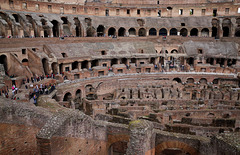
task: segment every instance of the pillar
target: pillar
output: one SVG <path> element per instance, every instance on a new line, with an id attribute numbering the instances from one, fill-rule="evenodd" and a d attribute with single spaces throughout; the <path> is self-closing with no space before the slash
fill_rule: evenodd
<path id="1" fill-rule="evenodd" d="M 151 122 L 144 120 L 134 120 L 136 121 L 131 121 L 129 126 L 130 132 L 130 139 L 127 150 L 126 154 L 129 155 L 155 155 L 155 140 L 156 134 L 155 134 L 153 129 L 153 125 Z"/>
<path id="2" fill-rule="evenodd" d="M 216 65 L 216 58 L 214 58 L 213 65 Z"/>
<path id="3" fill-rule="evenodd" d="M 78 62 L 78 69 L 80 72 L 82 64 L 81 62 Z"/>
<path id="4" fill-rule="evenodd" d="M 88 61 L 88 70 L 91 66 L 91 61 Z"/>
<path id="5" fill-rule="evenodd" d="M 170 36 L 170 30 L 168 31 L 167 29 L 167 36 Z"/>
<path id="6" fill-rule="evenodd" d="M 228 67 L 227 66 L 228 59 L 224 59 L 224 67 Z"/>

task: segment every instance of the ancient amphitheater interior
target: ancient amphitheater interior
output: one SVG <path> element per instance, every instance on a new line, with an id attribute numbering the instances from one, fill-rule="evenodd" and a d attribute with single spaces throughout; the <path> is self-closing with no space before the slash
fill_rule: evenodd
<path id="1" fill-rule="evenodd" d="M 129 155 L 240 155 L 240 20 L 240 0 L 85 0 L 0 0 L 0 155 L 9 155 Z"/>

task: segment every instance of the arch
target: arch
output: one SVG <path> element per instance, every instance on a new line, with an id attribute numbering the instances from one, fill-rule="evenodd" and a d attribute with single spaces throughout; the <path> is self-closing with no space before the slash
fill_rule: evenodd
<path id="1" fill-rule="evenodd" d="M 194 58 L 192 57 L 188 58 L 187 59 L 186 61 L 188 62 L 186 63 L 192 66 L 194 65 Z"/>
<path id="2" fill-rule="evenodd" d="M 188 34 L 188 30 L 186 28 L 182 28 L 180 31 L 180 35 L 186 37 Z"/>
<path id="3" fill-rule="evenodd" d="M 118 64 L 118 59 L 115 58 L 111 60 L 111 66 L 115 64 Z"/>
<path id="4" fill-rule="evenodd" d="M 91 26 L 89 28 L 88 26 L 86 33 L 87 33 L 87 37 L 94 37 L 95 33 L 95 28 Z"/>
<path id="5" fill-rule="evenodd" d="M 76 27 L 75 28 L 75 33 L 77 37 L 83 36 L 82 35 L 82 31 L 81 24 L 78 18 L 76 17 L 75 16 L 74 21 L 76 23 L 74 23 Z"/>
<path id="6" fill-rule="evenodd" d="M 127 141 L 118 141 L 114 143 L 109 146 L 108 150 L 108 154 L 110 155 L 119 154 L 117 155 L 122 155 L 126 154 L 127 148 Z"/>
<path id="7" fill-rule="evenodd" d="M 74 61 L 72 64 L 72 70 L 78 69 L 78 63 L 79 65 L 78 61 Z"/>
<path id="8" fill-rule="evenodd" d="M 46 58 L 43 58 L 42 61 L 43 70 L 45 75 L 50 73 L 47 72 L 49 71 L 48 64 L 49 66 L 48 61 Z"/>
<path id="9" fill-rule="evenodd" d="M 68 24 L 68 21 L 66 17 L 61 17 L 61 19 L 63 22 L 63 24 Z"/>
<path id="10" fill-rule="evenodd" d="M 63 101 L 71 101 L 72 97 L 72 94 L 69 92 L 67 92 L 64 96 Z"/>
<path id="11" fill-rule="evenodd" d="M 97 36 L 99 37 L 104 36 L 105 32 L 105 27 L 103 25 L 99 25 L 97 28 Z"/>
<path id="12" fill-rule="evenodd" d="M 240 27 L 238 28 L 236 28 L 235 31 L 235 37 L 240 37 Z"/>
<path id="13" fill-rule="evenodd" d="M 230 33 L 229 27 L 225 27 L 227 26 L 223 27 L 223 37 L 229 37 L 229 33 Z"/>
<path id="14" fill-rule="evenodd" d="M 195 155 L 199 153 L 198 152 L 194 147 L 190 146 L 187 144 L 183 142 L 179 141 L 165 141 L 167 142 L 163 142 L 159 144 L 155 147 L 155 154 L 161 154 L 168 150 L 168 152 L 172 152 L 169 154 L 176 154 L 176 152 L 178 149 L 178 153 Z M 175 149 L 176 151 L 174 151 Z"/>
<path id="15" fill-rule="evenodd" d="M 156 36 L 157 34 L 157 32 L 155 28 L 151 28 L 149 31 L 149 35 L 152 36 Z"/>
<path id="16" fill-rule="evenodd" d="M 167 36 L 167 30 L 165 28 L 161 28 L 159 31 L 159 36 Z"/>
<path id="17" fill-rule="evenodd" d="M 198 36 L 198 29 L 197 28 L 193 28 L 192 30 L 191 28 L 190 35 L 191 36 Z"/>
<path id="18" fill-rule="evenodd" d="M 127 63 L 127 58 L 122 58 L 121 61 L 121 63 L 126 65 Z"/>
<path id="19" fill-rule="evenodd" d="M 58 72 L 57 66 L 58 66 L 57 62 L 53 62 L 51 65 L 52 69 L 52 73 L 55 74 L 59 73 Z"/>
<path id="20" fill-rule="evenodd" d="M 26 66 L 28 66 L 28 58 L 27 60 L 26 58 L 22 60 L 22 64 Z"/>
<path id="21" fill-rule="evenodd" d="M 194 83 L 194 79 L 192 78 L 188 78 L 186 82 L 187 83 Z"/>
<path id="22" fill-rule="evenodd" d="M 112 27 L 108 29 L 108 36 L 115 36 L 116 34 L 116 29 Z"/>
<path id="23" fill-rule="evenodd" d="M 200 84 L 207 84 L 207 79 L 205 78 L 201 78 L 199 81 Z"/>
<path id="24" fill-rule="evenodd" d="M 19 16 L 16 14 L 12 14 L 17 24 L 18 22 L 19 24 Z"/>
<path id="25" fill-rule="evenodd" d="M 136 31 L 135 28 L 131 28 L 128 30 L 129 36 L 135 36 L 136 35 Z"/>
<path id="26" fill-rule="evenodd" d="M 171 30 L 170 28 L 170 35 L 177 35 L 177 31 L 178 32 L 176 28 L 172 28 Z"/>
<path id="27" fill-rule="evenodd" d="M 144 28 L 140 28 L 138 32 L 138 36 L 146 36 L 146 30 Z"/>
<path id="28" fill-rule="evenodd" d="M 173 81 L 175 81 L 179 83 L 182 83 L 182 80 L 179 78 L 174 78 Z"/>
<path id="29" fill-rule="evenodd" d="M 173 54 L 177 54 L 179 52 L 175 49 L 174 49 L 170 52 Z"/>
<path id="30" fill-rule="evenodd" d="M 88 67 L 88 61 L 86 60 L 82 62 L 81 65 L 81 69 L 85 69 L 83 68 L 88 69 L 89 65 Z"/>
<path id="31" fill-rule="evenodd" d="M 82 93 L 81 89 L 78 89 L 75 94 L 75 98 L 77 99 L 81 99 Z"/>
<path id="32" fill-rule="evenodd" d="M 120 28 L 119 28 L 118 32 L 118 36 L 125 36 L 126 34 L 126 29 L 122 27 Z"/>
<path id="33" fill-rule="evenodd" d="M 7 57 L 6 55 L 1 55 L 0 58 L 0 64 L 3 64 L 5 72 L 9 71 L 8 70 Z"/>
<path id="34" fill-rule="evenodd" d="M 99 66 L 99 63 L 97 59 L 93 60 L 91 63 L 91 67 Z"/>
<path id="35" fill-rule="evenodd" d="M 215 37 L 216 38 L 218 34 L 218 29 L 216 27 L 212 27 L 212 37 Z"/>
<path id="36" fill-rule="evenodd" d="M 53 24 L 52 30 L 53 34 L 53 37 L 59 37 L 59 25 L 58 21 L 54 20 L 50 22 Z"/>
<path id="37" fill-rule="evenodd" d="M 137 59 L 135 58 L 131 58 L 131 63 L 136 63 Z"/>
<path id="38" fill-rule="evenodd" d="M 209 29 L 207 28 L 203 28 L 201 31 L 201 36 L 204 37 L 209 37 Z"/>

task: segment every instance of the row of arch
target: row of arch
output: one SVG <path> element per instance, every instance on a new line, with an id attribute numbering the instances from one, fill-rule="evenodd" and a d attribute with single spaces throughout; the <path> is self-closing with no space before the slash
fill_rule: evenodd
<path id="1" fill-rule="evenodd" d="M 143 27 L 138 29 L 133 27 L 128 29 L 121 27 L 119 29 L 112 27 L 106 29 L 104 25 L 100 25 L 96 28 L 92 27 L 92 20 L 89 18 L 85 18 L 85 22 L 87 25 L 86 32 L 85 36 L 91 37 L 98 36 L 106 36 L 104 35 L 113 36 L 131 36 L 135 35 L 142 36 L 165 36 L 170 35 L 193 36 L 197 36 L 210 37 L 208 36 L 214 37 L 219 36 L 219 20 L 215 19 L 212 20 L 212 26 L 211 30 L 208 28 L 193 28 L 191 29 L 187 28 L 183 28 L 179 29 L 175 28 L 168 29 L 166 28 L 162 28 L 158 30 L 157 28 L 150 28 L 149 30 Z M 52 20 L 49 22 L 53 25 L 51 29 L 50 28 L 47 23 L 48 23 L 47 19 L 43 15 L 39 15 L 41 19 L 42 28 L 44 32 L 43 37 L 58 37 L 64 35 L 70 36 L 72 35 L 80 37 L 84 35 L 83 28 L 80 21 L 76 16 L 74 19 L 74 27 L 71 27 L 71 22 L 68 21 L 67 17 L 61 17 L 61 23 L 56 20 Z M 24 37 L 29 37 L 31 34 L 31 29 L 34 29 L 34 37 L 40 37 L 40 34 L 38 26 L 35 21 L 31 15 L 25 15 L 26 19 L 17 14 L 12 14 L 16 23 L 20 23 L 21 26 L 24 31 Z M 229 37 L 233 26 L 230 19 L 223 19 L 222 25 L 223 37 Z M 18 27 L 13 27 L 12 19 L 10 19 L 6 13 L 0 12 L 0 16 L 8 23 L 8 27 L 12 29 L 12 36 L 18 35 Z M 235 28 L 235 32 L 234 36 L 240 37 L 240 18 L 236 18 L 236 22 L 238 26 Z M 3 28 L 0 32 L 0 35 L 6 37 Z M 26 22 L 29 22 L 31 25 L 31 27 L 26 28 Z M 60 31 L 60 25 L 62 22 L 62 28 Z"/>

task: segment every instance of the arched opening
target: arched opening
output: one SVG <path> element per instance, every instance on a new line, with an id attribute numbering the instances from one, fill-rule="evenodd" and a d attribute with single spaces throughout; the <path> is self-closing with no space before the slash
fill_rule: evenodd
<path id="1" fill-rule="evenodd" d="M 78 69 L 78 63 L 79 65 L 78 61 L 76 61 L 72 63 L 72 70 Z"/>
<path id="2" fill-rule="evenodd" d="M 201 78 L 199 82 L 201 84 L 207 84 L 207 79 L 203 78 Z"/>
<path id="3" fill-rule="evenodd" d="M 88 69 L 88 61 L 86 60 L 84 61 L 83 61 L 81 65 L 81 69 Z"/>
<path id="4" fill-rule="evenodd" d="M 23 65 L 28 66 L 28 59 L 23 59 L 22 62 Z"/>
<path id="5" fill-rule="evenodd" d="M 16 14 L 12 14 L 17 24 L 18 22 L 19 24 L 19 16 Z"/>
<path id="6" fill-rule="evenodd" d="M 108 36 L 115 36 L 116 34 L 116 29 L 112 27 L 110 28 L 109 28 L 108 32 Z"/>
<path id="7" fill-rule="evenodd" d="M 57 68 L 58 64 L 55 62 L 53 62 L 52 65 L 51 64 L 53 74 L 57 74 L 58 73 L 58 69 Z"/>
<path id="8" fill-rule="evenodd" d="M 62 35 L 67 36 L 71 36 L 72 34 L 69 27 L 69 23 L 66 17 L 61 17 L 61 19 L 63 22 L 62 26 L 63 24 L 63 32 L 64 34 Z"/>
<path id="9" fill-rule="evenodd" d="M 136 35 L 136 31 L 135 28 L 131 28 L 127 31 L 129 32 L 129 36 L 135 36 Z"/>
<path id="10" fill-rule="evenodd" d="M 216 27 L 212 27 L 212 37 L 215 37 L 216 38 L 218 34 L 218 29 Z"/>
<path id="11" fill-rule="evenodd" d="M 180 31 L 180 35 L 186 37 L 188 33 L 187 29 L 186 28 L 182 28 Z"/>
<path id="12" fill-rule="evenodd" d="M 69 92 L 65 94 L 63 100 L 64 101 L 71 101 L 72 97 L 72 94 Z"/>
<path id="13" fill-rule="evenodd" d="M 98 60 L 93 60 L 91 63 L 91 67 L 99 66 Z"/>
<path id="14" fill-rule="evenodd" d="M 194 64 L 194 58 L 193 57 L 187 58 L 186 62 L 187 60 L 187 64 L 189 64 L 191 66 L 195 65 Z"/>
<path id="15" fill-rule="evenodd" d="M 87 30 L 87 37 L 94 37 L 95 33 L 95 31 L 94 27 L 88 27 Z"/>
<path id="16" fill-rule="evenodd" d="M 79 88 L 76 92 L 75 97 L 76 95 L 76 99 L 81 99 L 81 90 Z"/>
<path id="17" fill-rule="evenodd" d="M 80 22 L 78 18 L 74 18 L 75 26 L 76 26 L 75 29 L 77 38 L 78 37 L 82 36 L 82 35 L 81 32 L 82 34 L 81 30 L 81 26 Z"/>
<path id="18" fill-rule="evenodd" d="M 125 155 L 127 150 L 127 142 L 123 141 L 120 141 L 116 142 L 111 145 L 110 146 L 108 150 L 108 155 Z"/>
<path id="19" fill-rule="evenodd" d="M 127 63 L 127 58 L 122 58 L 121 61 L 121 63 L 126 65 Z"/>
<path id="20" fill-rule="evenodd" d="M 149 31 L 149 35 L 152 36 L 156 36 L 157 34 L 157 32 L 155 28 L 151 28 Z"/>
<path id="21" fill-rule="evenodd" d="M 155 149 L 155 154 L 158 155 L 178 155 L 182 154 L 187 155 L 194 155 L 199 154 L 197 150 L 194 148 L 183 142 L 179 141 L 165 141 L 167 142 L 163 142 L 157 145 Z"/>
<path id="22" fill-rule="evenodd" d="M 236 28 L 235 33 L 235 37 L 240 37 L 240 28 Z"/>
<path id="23" fill-rule="evenodd" d="M 115 64 L 118 64 L 118 59 L 115 58 L 111 60 L 111 66 Z"/>
<path id="24" fill-rule="evenodd" d="M 203 37 L 209 37 L 209 29 L 208 28 L 204 28 L 203 30 L 202 28 L 201 35 Z"/>
<path id="25" fill-rule="evenodd" d="M 190 31 L 190 36 L 198 36 L 198 29 L 194 28 Z"/>
<path id="26" fill-rule="evenodd" d="M 170 35 L 177 35 L 177 29 L 176 28 L 172 28 L 170 31 Z"/>
<path id="27" fill-rule="evenodd" d="M 58 21 L 54 20 L 51 22 L 53 25 L 52 29 L 53 35 L 53 37 L 59 37 L 59 25 Z"/>
<path id="28" fill-rule="evenodd" d="M 212 83 L 214 84 L 218 84 L 219 80 L 218 79 L 214 79 Z"/>
<path id="29" fill-rule="evenodd" d="M 7 60 L 7 56 L 5 55 L 1 55 L 0 58 L 0 65 L 1 63 L 4 67 L 5 72 L 9 71 L 8 70 Z"/>
<path id="30" fill-rule="evenodd" d="M 146 36 L 146 30 L 144 28 L 140 28 L 138 32 L 138 36 Z"/>
<path id="31" fill-rule="evenodd" d="M 105 29 L 103 25 L 99 25 L 97 28 L 97 36 L 100 37 L 104 36 L 104 33 Z"/>
<path id="32" fill-rule="evenodd" d="M 173 54 L 177 54 L 179 52 L 175 49 L 174 49 L 170 52 Z"/>
<path id="33" fill-rule="evenodd" d="M 125 36 L 126 33 L 126 29 L 122 27 L 118 30 L 118 36 Z"/>
<path id="34" fill-rule="evenodd" d="M 229 37 L 229 27 L 223 27 L 223 37 Z"/>
<path id="35" fill-rule="evenodd" d="M 63 22 L 63 24 L 68 24 L 68 21 L 66 17 L 61 17 L 61 19 Z"/>
<path id="36" fill-rule="evenodd" d="M 214 64 L 214 58 L 207 58 L 206 61 L 206 63 L 208 63 L 212 65 Z"/>
<path id="37" fill-rule="evenodd" d="M 165 28 L 161 28 L 159 31 L 159 36 L 167 36 L 167 30 Z"/>
<path id="38" fill-rule="evenodd" d="M 190 83 L 194 83 L 194 79 L 192 78 L 188 78 L 186 82 L 189 84 Z"/>
<path id="39" fill-rule="evenodd" d="M 173 81 L 176 81 L 178 83 L 182 83 L 181 79 L 179 78 L 174 78 Z"/>
<path id="40" fill-rule="evenodd" d="M 45 76 L 46 75 L 50 73 L 47 71 L 49 71 L 48 64 L 48 60 L 45 58 L 42 59 L 42 64 Z"/>

